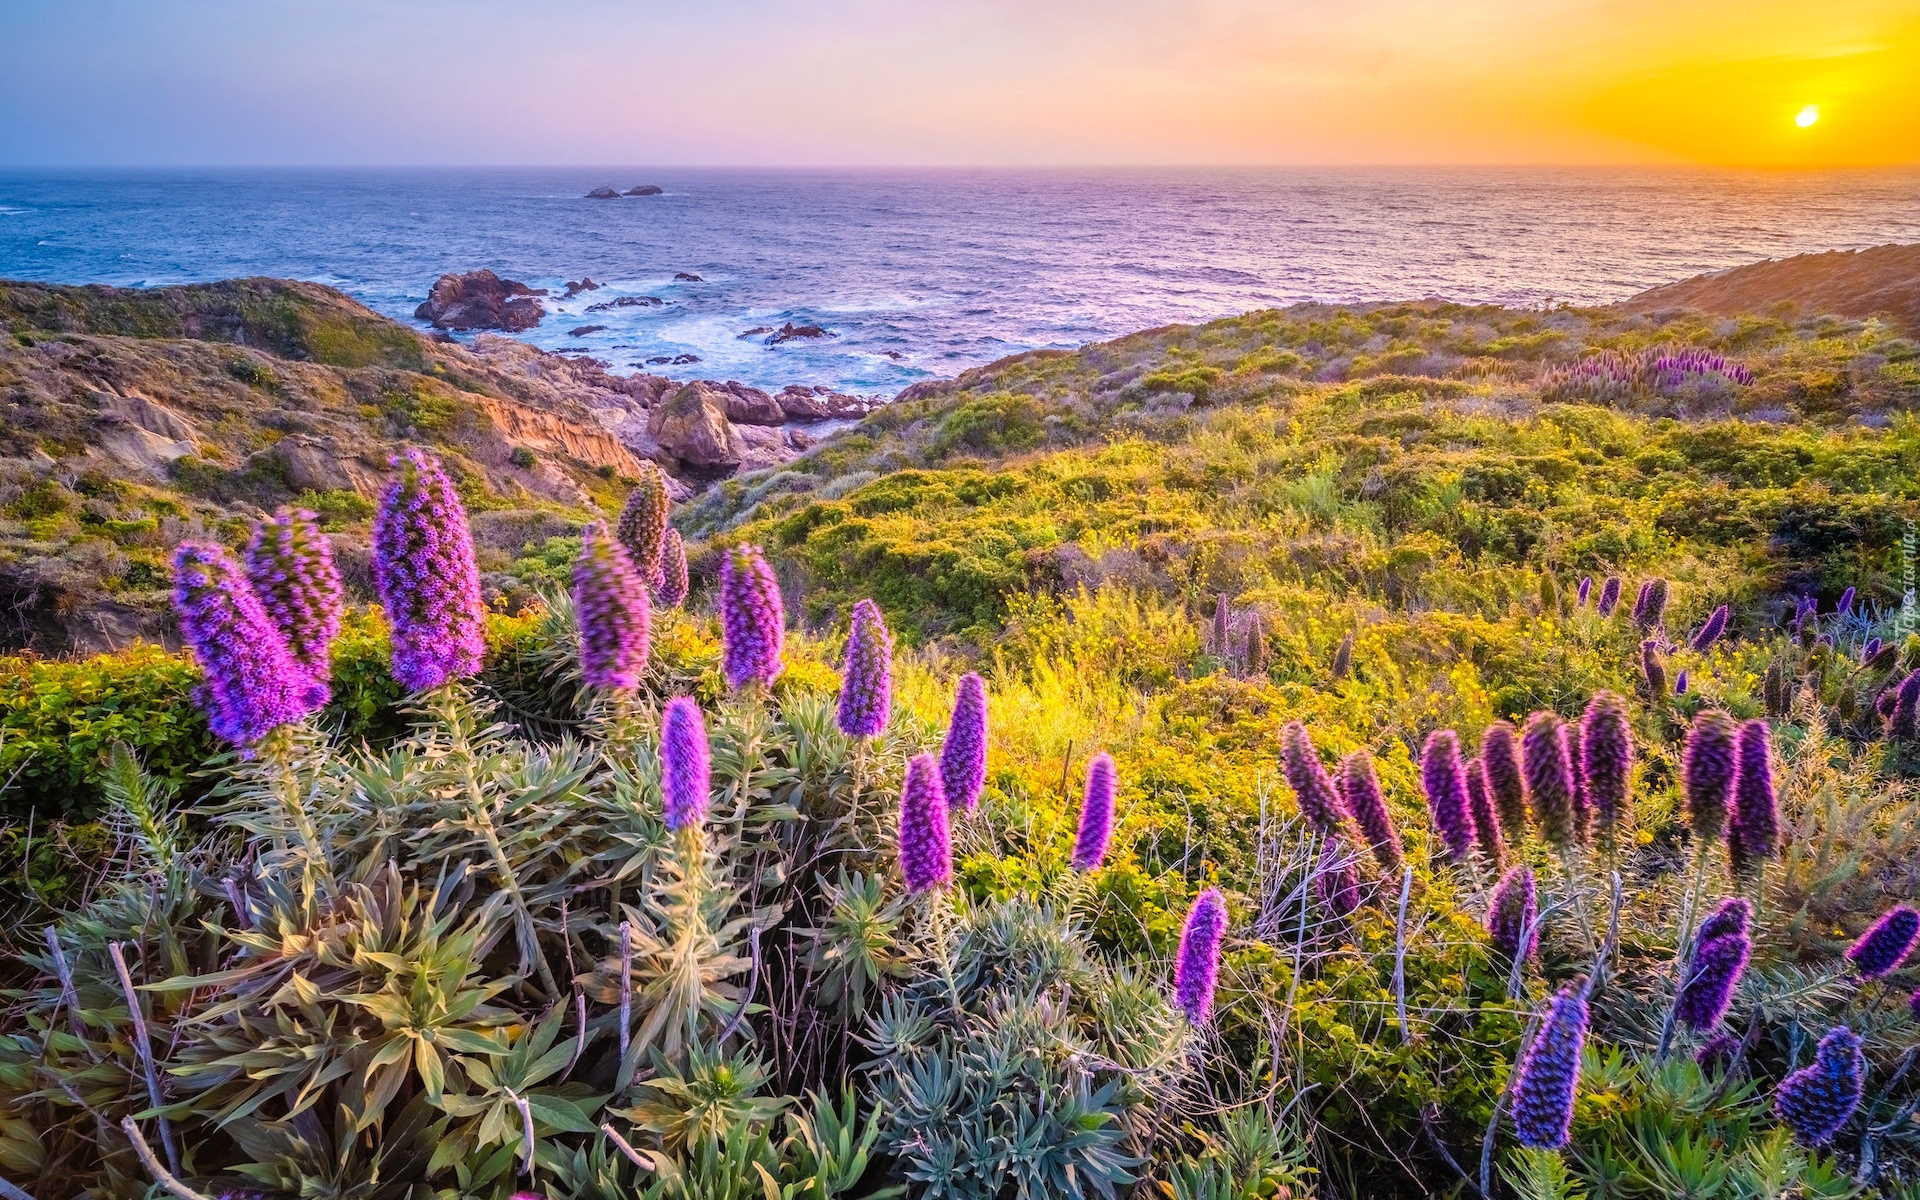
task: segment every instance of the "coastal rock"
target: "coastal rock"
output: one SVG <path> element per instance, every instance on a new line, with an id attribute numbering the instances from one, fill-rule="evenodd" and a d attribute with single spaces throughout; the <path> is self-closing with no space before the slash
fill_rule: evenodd
<path id="1" fill-rule="evenodd" d="M 730 474 L 742 465 L 742 449 L 726 416 L 725 394 L 705 384 L 696 383 L 684 386 L 654 408 L 648 422 L 648 430 L 661 449 L 690 474 L 711 476 Z"/>
<path id="2" fill-rule="evenodd" d="M 620 199 L 620 192 L 613 188 L 602 186 L 594 189 L 586 194 L 586 198 L 599 199 Z"/>
<path id="3" fill-rule="evenodd" d="M 585 310 L 589 313 L 603 312 L 618 308 L 639 307 L 655 307 L 664 305 L 664 301 L 659 298 L 650 296 L 628 296 L 591 305 Z"/>
<path id="4" fill-rule="evenodd" d="M 909 402 L 945 396 L 955 390 L 956 382 L 950 379 L 930 379 L 912 384 L 895 395 L 893 403 Z"/>
<path id="5" fill-rule="evenodd" d="M 693 386 L 704 386 L 722 394 L 724 407 L 729 420 L 738 424 L 766 426 L 777 426 L 785 423 L 786 417 L 782 408 L 767 392 L 730 380 L 723 384 L 701 381 Z"/>
<path id="6" fill-rule="evenodd" d="M 571 298 L 586 291 L 599 290 L 603 285 L 594 281 L 588 276 L 579 281 L 568 281 L 565 286 L 564 298 Z"/>
<path id="7" fill-rule="evenodd" d="M 670 365 L 686 365 L 700 363 L 702 360 L 700 356 L 689 353 L 683 353 L 673 357 Z"/>
<path id="8" fill-rule="evenodd" d="M 604 331 L 607 327 L 603 325 L 587 325 L 568 330 L 568 337 L 582 337 L 597 332 Z"/>
<path id="9" fill-rule="evenodd" d="M 804 447 L 795 444 L 793 434 L 798 432 L 767 426 L 739 426 L 734 429 L 741 460 L 739 469 L 743 471 L 755 471 L 777 466 L 792 461 Z"/>
<path id="10" fill-rule="evenodd" d="M 880 402 L 877 398 L 869 398 L 835 392 L 825 387 L 810 387 L 803 385 L 789 385 L 774 397 L 789 421 L 800 422 L 857 418 L 872 411 Z"/>
<path id="11" fill-rule="evenodd" d="M 274 462 L 292 489 L 315 492 L 350 491 L 369 498 L 378 494 L 382 478 L 342 450 L 336 441 L 291 434 L 251 458 Z"/>
<path id="12" fill-rule="evenodd" d="M 832 338 L 838 336 L 817 325 L 805 325 L 797 326 L 788 321 L 779 329 L 773 332 L 766 340 L 767 346 L 778 345 L 791 340 Z"/>
<path id="13" fill-rule="evenodd" d="M 675 281 L 696 282 L 704 282 L 703 278 L 699 275 L 685 272 L 677 272 L 673 277 Z"/>
<path id="14" fill-rule="evenodd" d="M 631 197 L 661 195 L 664 189 L 657 185 L 640 185 L 629 189 L 623 194 Z"/>
<path id="15" fill-rule="evenodd" d="M 435 282 L 428 299 L 415 310 L 416 318 L 429 321 L 438 329 L 522 331 L 536 327 L 546 312 L 538 297 L 543 294 L 517 281 L 502 279 L 490 270 L 483 269 L 463 274 L 444 274 Z"/>
<path id="16" fill-rule="evenodd" d="M 737 340 L 744 340 L 755 336 L 772 332 L 772 327 L 768 326 L 757 326 L 737 335 Z"/>

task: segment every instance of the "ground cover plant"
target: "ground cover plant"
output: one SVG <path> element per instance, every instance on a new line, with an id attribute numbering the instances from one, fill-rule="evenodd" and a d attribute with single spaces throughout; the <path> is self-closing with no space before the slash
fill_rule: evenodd
<path id="1" fill-rule="evenodd" d="M 482 614 L 458 501 L 429 457 L 401 460 L 376 523 L 373 572 L 387 616 L 348 613 L 328 656 L 310 650 L 335 603 L 304 517 L 276 517 L 252 555 L 193 550 L 175 568 L 193 658 L 14 664 L 29 680 L 129 678 L 200 708 L 131 713 L 61 765 L 107 825 L 61 824 L 8 862 L 40 886 L 18 905 L 0 1076 L 0 1175 L 38 1197 L 182 1190 L 273 1196 L 1776 1196 L 1909 1195 L 1916 1184 L 1914 794 L 1920 642 L 1911 638 L 1912 347 L 1869 324 L 1629 319 L 1412 306 L 1263 315 L 1006 364 L 880 414 L 787 471 L 739 481 L 672 515 L 647 487 L 621 517 L 538 551 L 559 586 L 528 616 Z M 1779 404 L 1830 372 L 1839 401 Z"/>

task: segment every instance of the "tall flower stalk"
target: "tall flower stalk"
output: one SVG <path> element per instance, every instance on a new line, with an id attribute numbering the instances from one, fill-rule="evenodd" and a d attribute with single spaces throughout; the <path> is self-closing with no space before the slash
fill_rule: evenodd
<path id="1" fill-rule="evenodd" d="M 1294 720 L 1282 730 L 1281 751 L 1283 774 L 1295 795 L 1301 814 L 1324 840 L 1336 840 L 1342 832 L 1342 814 L 1338 796 L 1303 723 Z"/>
<path id="2" fill-rule="evenodd" d="M 1174 1004 L 1194 1027 L 1205 1025 L 1211 1014 L 1227 918 L 1224 896 L 1217 888 L 1209 888 L 1202 892 L 1193 903 L 1184 924 L 1177 957 L 1174 981 Z"/>
<path id="3" fill-rule="evenodd" d="M 985 782 L 987 739 L 987 707 L 983 681 L 979 675 L 969 672 L 961 677 L 957 688 L 953 711 L 939 761 L 939 769 L 945 796 L 950 807 L 972 812 L 977 806 Z"/>
<path id="4" fill-rule="evenodd" d="M 1609 691 L 1600 691 L 1591 698 L 1581 720 L 1580 744 L 1581 772 L 1596 831 L 1611 855 L 1616 834 L 1628 811 L 1628 795 L 1634 749 L 1626 704 L 1622 698 Z"/>
<path id="5" fill-rule="evenodd" d="M 1097 868 L 1104 859 L 1110 842 L 1115 812 L 1116 777 L 1114 764 L 1110 755 L 1102 753 L 1095 756 L 1088 765 L 1075 845 L 1071 860 L 1072 868 L 1078 872 L 1088 872 Z"/>
<path id="6" fill-rule="evenodd" d="M 1338 788 L 1345 807 L 1365 837 L 1383 874 L 1400 875 L 1405 863 L 1403 847 L 1391 815 L 1386 805 L 1371 753 L 1363 748 L 1350 753 L 1342 762 L 1338 779 Z"/>
<path id="7" fill-rule="evenodd" d="M 396 680 L 411 692 L 427 691 L 478 672 L 485 650 L 485 621 L 478 573 L 465 509 L 452 483 L 436 460 L 412 447 L 390 460 L 396 474 L 384 493 L 373 522 L 373 565 L 377 589 L 392 629 L 392 669 Z"/>
<path id="8" fill-rule="evenodd" d="M 334 562 L 331 543 L 319 527 L 315 514 L 305 509 L 280 508 L 272 518 L 257 525 L 246 553 L 247 574 L 264 610 L 280 632 L 293 658 L 320 682 L 330 680 L 329 648 L 340 629 L 344 604 L 342 582 Z"/>
<path id="9" fill-rule="evenodd" d="M 752 684 L 769 688 L 781 672 L 784 641 L 784 606 L 776 577 L 757 546 L 743 545 L 727 551 L 720 572 L 720 609 L 723 639 L 722 669 L 730 688 L 737 691 Z"/>
<path id="10" fill-rule="evenodd" d="M 237 563 L 222 547 L 188 542 L 177 547 L 174 560 L 174 604 L 184 636 L 205 676 L 197 694 L 215 736 L 242 748 L 254 747 L 281 725 L 295 722 L 321 707 L 328 698 L 328 687 L 295 658 Z"/>
<path id="11" fill-rule="evenodd" d="M 665 534 L 660 559 L 659 580 L 655 594 L 657 602 L 665 608 L 677 608 L 685 602 L 689 588 L 689 571 L 684 543 L 679 532 L 669 526 Z"/>
<path id="12" fill-rule="evenodd" d="M 1463 862 L 1469 857 L 1475 840 L 1475 826 L 1457 737 L 1454 730 L 1435 730 L 1426 740 L 1421 759 L 1422 782 L 1435 831 L 1439 834 L 1452 861 Z"/>
<path id="13" fill-rule="evenodd" d="M 599 521 L 583 529 L 581 549 L 573 567 L 573 598 L 579 629 L 582 679 L 588 686 L 629 692 L 638 687 L 646 669 L 650 651 L 652 615 L 647 590 L 624 550 Z"/>
<path id="14" fill-rule="evenodd" d="M 1531 1149 L 1556 1150 L 1565 1147 L 1569 1140 L 1583 1048 L 1589 1024 L 1589 1007 L 1585 986 L 1564 988 L 1551 1002 L 1542 1023 L 1517 1065 L 1510 1110 L 1518 1142 Z"/>
<path id="15" fill-rule="evenodd" d="M 1524 839 L 1527 826 L 1526 791 L 1516 731 L 1510 723 L 1500 720 L 1492 723 L 1482 732 L 1479 757 L 1490 797 L 1500 820 L 1503 834 L 1517 842 Z"/>
<path id="16" fill-rule="evenodd" d="M 862 599 L 854 608 L 845 659 L 837 712 L 838 727 L 848 737 L 868 738 L 877 736 L 885 730 L 891 712 L 893 640 L 877 605 L 870 599 Z"/>
<path id="17" fill-rule="evenodd" d="M 638 482 L 625 503 L 617 525 L 617 536 L 644 584 L 650 588 L 657 588 L 661 582 L 662 553 L 668 528 L 670 502 L 665 479 L 658 467 L 651 463 L 644 463 Z"/>

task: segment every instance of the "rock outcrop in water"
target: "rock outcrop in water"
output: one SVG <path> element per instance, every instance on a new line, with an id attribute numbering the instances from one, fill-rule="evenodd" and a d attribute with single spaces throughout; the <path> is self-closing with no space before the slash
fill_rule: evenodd
<path id="1" fill-rule="evenodd" d="M 539 298 L 546 293 L 516 281 L 502 279 L 490 270 L 482 269 L 462 274 L 444 274 L 434 283 L 428 299 L 415 310 L 416 318 L 429 321 L 437 329 L 466 331 L 493 330 L 520 332 L 536 327 L 545 315 L 545 309 Z"/>
<path id="2" fill-rule="evenodd" d="M 1771 260 L 1696 277 L 1651 289 L 1627 300 L 1620 306 L 1635 313 L 1688 308 L 1723 314 L 1762 313 L 1784 303 L 1803 315 L 1827 314 L 1857 318 L 1882 316 L 1906 337 L 1920 336 L 1920 245 L 1887 245 L 1859 251 L 1837 251 Z"/>

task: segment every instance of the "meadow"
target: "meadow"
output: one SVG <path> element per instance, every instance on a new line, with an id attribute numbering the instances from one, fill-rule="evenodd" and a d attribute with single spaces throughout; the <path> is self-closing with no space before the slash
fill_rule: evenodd
<path id="1" fill-rule="evenodd" d="M 6 1023 L 0 1027 L 0 1176 L 31 1196 L 692 1197 L 1743 1197 L 1920 1196 L 1916 872 L 1920 651 L 1914 590 L 1920 348 L 1871 321 L 1420 305 L 1287 309 L 1007 361 L 916 391 L 782 470 L 728 481 L 667 514 L 660 486 L 523 549 L 511 571 L 540 604 L 483 612 L 460 497 L 483 485 L 404 460 L 373 522 L 377 607 L 326 584 L 318 539 L 364 514 L 275 519 L 250 556 L 203 546 L 174 563 L 189 655 L 147 647 L 86 661 L 6 660 L 0 700 L 0 870 L 26 883 L 7 903 Z"/>

